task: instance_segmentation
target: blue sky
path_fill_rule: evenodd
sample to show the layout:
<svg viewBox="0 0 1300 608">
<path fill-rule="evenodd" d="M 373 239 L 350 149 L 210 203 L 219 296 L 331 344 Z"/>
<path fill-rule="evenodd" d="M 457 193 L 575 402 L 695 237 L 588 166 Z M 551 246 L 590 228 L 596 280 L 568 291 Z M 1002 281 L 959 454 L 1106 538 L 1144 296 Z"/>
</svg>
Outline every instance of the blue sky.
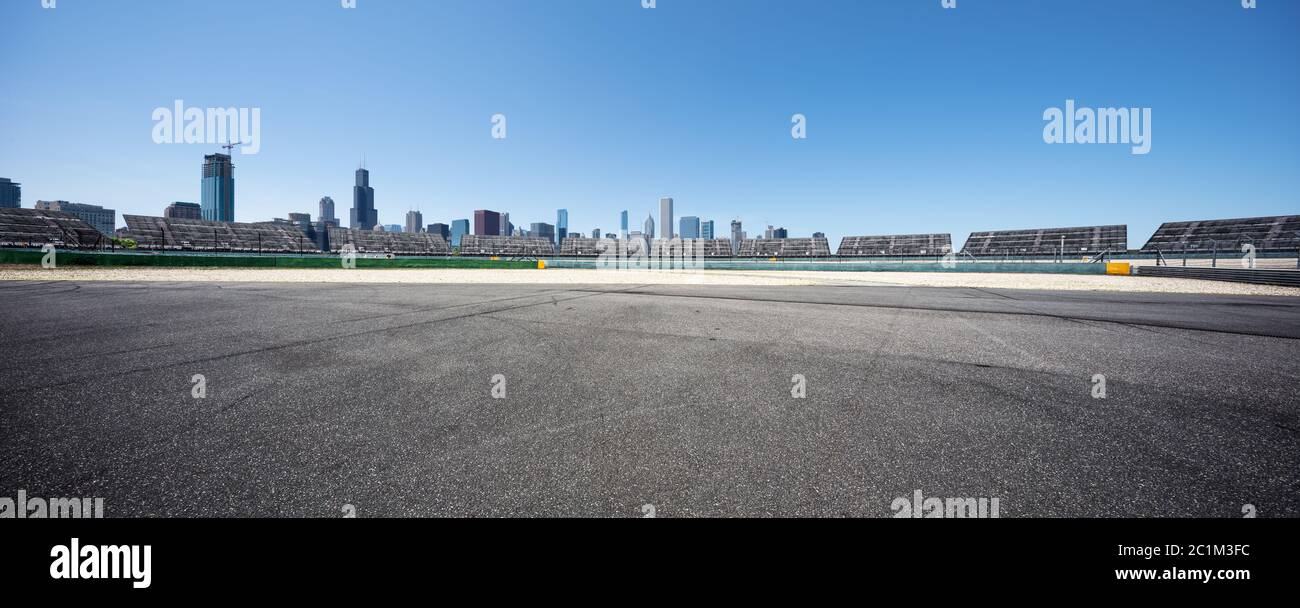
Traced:
<svg viewBox="0 0 1300 608">
<path fill-rule="evenodd" d="M 5 93 L 0 99 L 0 175 L 23 183 L 24 206 L 46 198 L 106 205 L 124 213 L 159 215 L 169 201 L 199 201 L 201 156 L 219 150 L 212 144 L 153 144 L 151 112 L 183 98 L 187 106 L 261 108 L 261 151 L 236 158 L 236 219 L 257 222 L 298 210 L 315 214 L 320 196 L 332 196 L 343 219 L 351 203 L 352 173 L 365 153 L 382 223 L 402 223 L 406 210 L 419 206 L 427 223 L 469 217 L 479 208 L 507 211 L 516 225 L 555 220 L 555 208 L 569 208 L 571 230 L 617 231 L 620 210 L 627 209 L 638 227 L 664 194 L 675 197 L 677 214 L 716 220 L 720 237 L 738 217 L 752 237 L 768 224 L 787 227 L 793 237 L 826 231 L 834 247 L 843 235 L 951 231 L 958 247 L 972 230 L 1126 223 L 1135 248 L 1163 221 L 1300 212 L 1300 120 L 1297 116 L 1300 1 L 1262 0 L 1250 11 L 1237 0 L 962 0 L 950 11 L 937 0 L 660 0 L 649 10 L 637 0 L 358 0 L 356 9 L 343 9 L 338 0 L 58 0 L 55 9 L 42 9 L 40 0 L 2 0 L 0 54 Z M 1123 145 L 1045 145 L 1042 112 L 1068 99 L 1089 107 L 1150 107 L 1152 112 L 1152 152 L 1135 156 Z M 808 139 L 793 140 L 790 119 L 796 113 L 808 116 Z M 507 139 L 491 139 L 491 116 L 507 116 Z"/>
</svg>

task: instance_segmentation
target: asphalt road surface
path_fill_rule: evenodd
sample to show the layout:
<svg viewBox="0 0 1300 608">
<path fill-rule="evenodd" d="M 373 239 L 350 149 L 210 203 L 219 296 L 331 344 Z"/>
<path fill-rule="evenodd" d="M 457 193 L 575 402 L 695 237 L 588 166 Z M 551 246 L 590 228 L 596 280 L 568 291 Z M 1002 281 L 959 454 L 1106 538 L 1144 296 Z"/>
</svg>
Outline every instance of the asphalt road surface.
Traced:
<svg viewBox="0 0 1300 608">
<path fill-rule="evenodd" d="M 925 497 L 999 498 L 1001 517 L 1241 517 L 1246 504 L 1260 517 L 1300 516 L 1300 298 L 879 287 L 554 286 L 0 282 L 0 496 L 103 497 L 107 516 L 343 516 L 347 504 L 360 516 L 565 516 L 640 517 L 648 504 L 658 516 L 892 516 L 891 503 L 920 489 Z M 795 375 L 802 375 L 807 398 L 792 397 Z M 1106 398 L 1093 397 L 1103 374 Z M 199 374 L 206 397 L 194 397 Z"/>
</svg>

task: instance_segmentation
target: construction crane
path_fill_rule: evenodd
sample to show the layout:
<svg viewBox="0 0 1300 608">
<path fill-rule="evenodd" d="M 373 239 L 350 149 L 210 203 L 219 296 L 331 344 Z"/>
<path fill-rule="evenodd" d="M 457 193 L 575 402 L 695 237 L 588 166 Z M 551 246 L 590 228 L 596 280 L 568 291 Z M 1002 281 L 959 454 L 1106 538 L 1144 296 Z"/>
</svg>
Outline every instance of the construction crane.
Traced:
<svg viewBox="0 0 1300 608">
<path fill-rule="evenodd" d="M 243 142 L 232 142 L 219 147 L 226 150 L 228 155 L 233 157 L 233 148 L 243 145 Z"/>
</svg>

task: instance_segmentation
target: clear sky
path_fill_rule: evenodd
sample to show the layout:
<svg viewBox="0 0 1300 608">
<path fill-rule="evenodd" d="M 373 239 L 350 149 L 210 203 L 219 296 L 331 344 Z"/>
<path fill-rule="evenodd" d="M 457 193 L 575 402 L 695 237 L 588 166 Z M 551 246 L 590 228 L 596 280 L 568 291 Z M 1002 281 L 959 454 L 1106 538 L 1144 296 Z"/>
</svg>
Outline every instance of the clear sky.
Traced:
<svg viewBox="0 0 1300 608">
<path fill-rule="evenodd" d="M 716 220 L 719 237 L 739 217 L 752 237 L 768 223 L 788 228 L 792 237 L 826 231 L 834 248 L 843 235 L 950 231 L 958 247 L 972 230 L 1127 223 L 1132 247 L 1140 246 L 1161 221 L 1300 213 L 1300 90 L 1300 1 L 1263 0 L 1247 11 L 1238 0 L 961 0 L 949 11 L 936 0 L 658 0 L 656 9 L 642 9 L 641 0 L 357 0 L 357 9 L 344 9 L 339 0 L 58 0 L 55 9 L 42 9 L 40 0 L 1 0 L 0 175 L 23 183 L 24 207 L 44 198 L 103 204 L 124 213 L 158 215 L 171 200 L 199 202 L 202 155 L 220 150 L 213 144 L 154 144 L 152 111 L 182 98 L 187 106 L 261 108 L 261 149 L 256 155 L 236 155 L 236 220 L 257 221 L 316 209 L 320 196 L 332 196 L 346 224 L 354 169 L 365 154 L 382 223 L 402 223 L 406 210 L 419 206 L 427 223 L 470 217 L 478 207 L 508 212 L 516 225 L 555 220 L 555 208 L 569 208 L 571 230 L 617 232 L 620 210 L 629 209 L 634 228 L 657 209 L 659 196 L 674 196 L 677 214 Z M 1088 107 L 1152 108 L 1152 151 L 1134 156 L 1125 145 L 1049 145 L 1043 142 L 1043 111 L 1068 99 Z M 807 140 L 790 137 L 793 114 L 807 116 Z M 507 139 L 491 138 L 491 116 L 506 115 Z"/>
</svg>

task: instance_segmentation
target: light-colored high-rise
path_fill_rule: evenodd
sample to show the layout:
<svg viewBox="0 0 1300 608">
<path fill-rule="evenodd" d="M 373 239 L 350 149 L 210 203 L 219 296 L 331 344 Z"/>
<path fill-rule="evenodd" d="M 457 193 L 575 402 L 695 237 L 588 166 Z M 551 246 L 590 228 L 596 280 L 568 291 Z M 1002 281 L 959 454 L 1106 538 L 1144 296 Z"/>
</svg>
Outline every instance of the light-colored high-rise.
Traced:
<svg viewBox="0 0 1300 608">
<path fill-rule="evenodd" d="M 674 202 L 671 197 L 664 197 L 660 199 L 660 226 L 663 233 L 662 238 L 669 239 L 674 238 L 673 221 L 673 206 Z"/>
</svg>

